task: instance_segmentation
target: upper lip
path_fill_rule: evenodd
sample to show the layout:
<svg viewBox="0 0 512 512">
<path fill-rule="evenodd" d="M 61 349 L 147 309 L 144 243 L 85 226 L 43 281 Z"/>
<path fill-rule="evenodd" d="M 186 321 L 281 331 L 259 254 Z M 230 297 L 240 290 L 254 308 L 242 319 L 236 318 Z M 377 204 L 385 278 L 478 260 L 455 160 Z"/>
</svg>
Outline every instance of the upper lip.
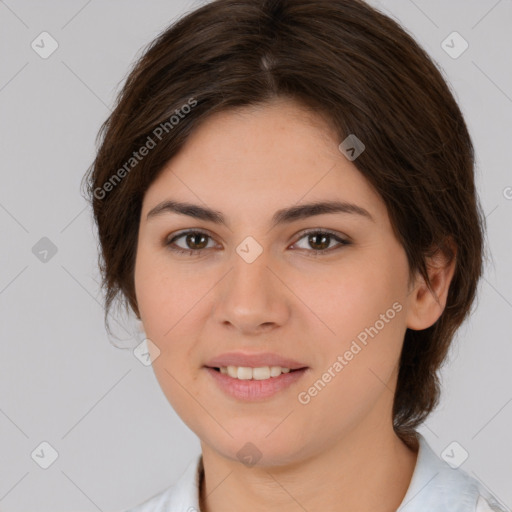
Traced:
<svg viewBox="0 0 512 512">
<path fill-rule="evenodd" d="M 208 361 L 205 366 L 213 368 L 217 368 L 230 366 L 245 367 L 253 367 L 278 366 L 291 369 L 291 370 L 304 368 L 308 366 L 289 358 L 273 353 L 266 352 L 264 353 L 254 353 L 230 352 L 228 353 L 224 353 L 213 358 Z"/>
</svg>

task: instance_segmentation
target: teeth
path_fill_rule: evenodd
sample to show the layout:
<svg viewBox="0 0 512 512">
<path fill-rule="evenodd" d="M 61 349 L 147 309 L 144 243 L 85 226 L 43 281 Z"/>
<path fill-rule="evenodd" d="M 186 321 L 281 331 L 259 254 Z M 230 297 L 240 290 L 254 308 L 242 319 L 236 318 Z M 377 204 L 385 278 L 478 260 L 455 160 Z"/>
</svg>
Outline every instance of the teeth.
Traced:
<svg viewBox="0 0 512 512">
<path fill-rule="evenodd" d="M 250 368 L 252 367 L 243 367 L 229 366 L 227 367 L 221 367 L 219 371 L 223 374 L 226 374 L 233 378 L 236 378 L 242 380 L 248 380 L 252 379 L 257 380 L 263 380 L 268 379 L 271 377 L 277 377 L 283 373 L 291 372 L 289 368 L 284 368 L 279 366 Z"/>
</svg>

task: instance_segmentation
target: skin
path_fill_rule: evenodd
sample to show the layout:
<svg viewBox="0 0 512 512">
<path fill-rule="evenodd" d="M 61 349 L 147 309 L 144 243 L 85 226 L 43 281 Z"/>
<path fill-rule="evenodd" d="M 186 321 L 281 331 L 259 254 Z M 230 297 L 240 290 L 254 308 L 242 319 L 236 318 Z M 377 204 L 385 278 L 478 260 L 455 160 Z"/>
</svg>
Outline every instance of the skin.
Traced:
<svg viewBox="0 0 512 512">
<path fill-rule="evenodd" d="M 290 100 L 281 99 L 259 106 L 217 113 L 203 123 L 147 190 L 142 207 L 135 270 L 136 299 L 146 335 L 161 352 L 151 349 L 155 374 L 169 403 L 201 441 L 205 478 L 200 494 L 202 512 L 257 511 L 393 511 L 400 505 L 409 485 L 418 456 L 393 431 L 391 414 L 399 360 L 406 328 L 423 329 L 433 324 L 442 313 L 454 268 L 440 254 L 431 263 L 431 278 L 438 300 L 430 293 L 421 277 L 409 284 L 406 254 L 394 235 L 384 202 L 354 165 L 337 149 L 340 141 L 323 119 Z M 222 393 L 204 367 L 209 359 L 226 351 L 275 352 L 310 367 L 298 383 L 259 403 L 239 401 Z M 318 380 L 366 327 L 371 327 L 396 301 L 403 307 L 307 405 L 299 402 L 297 396 Z M 274 211 L 308 201 L 343 199 L 365 208 L 375 220 L 348 213 L 322 214 L 269 229 Z M 215 209 L 227 217 L 228 227 L 169 212 L 146 219 L 149 210 L 170 198 Z M 208 232 L 209 238 L 176 239 L 175 245 L 192 251 L 207 246 L 200 256 L 173 253 L 164 241 L 179 231 L 193 228 Z M 247 263 L 235 250 L 247 236 L 252 236 L 264 251 L 253 263 Z M 263 455 L 253 467 L 243 465 L 236 454 L 247 442 L 253 443 Z M 323 245 L 321 236 L 309 240 L 302 232 L 314 228 L 330 230 L 352 243 L 343 246 L 333 237 Z M 325 252 L 315 257 L 312 252 L 320 247 Z"/>
</svg>

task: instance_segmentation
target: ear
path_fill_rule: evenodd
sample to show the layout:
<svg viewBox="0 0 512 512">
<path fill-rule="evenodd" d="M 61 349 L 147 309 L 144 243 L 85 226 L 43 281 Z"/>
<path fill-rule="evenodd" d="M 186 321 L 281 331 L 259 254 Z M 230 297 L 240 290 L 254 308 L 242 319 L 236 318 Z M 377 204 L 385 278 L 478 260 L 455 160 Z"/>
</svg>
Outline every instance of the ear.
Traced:
<svg viewBox="0 0 512 512">
<path fill-rule="evenodd" d="M 427 257 L 426 263 L 432 289 L 434 293 L 429 289 L 423 277 L 418 272 L 412 289 L 409 293 L 408 298 L 407 327 L 413 330 L 422 330 L 431 326 L 436 322 L 443 312 L 446 305 L 449 288 L 453 277 L 456 263 L 456 246 L 451 238 L 445 242 L 444 247 L 438 247 L 431 256 Z"/>
</svg>

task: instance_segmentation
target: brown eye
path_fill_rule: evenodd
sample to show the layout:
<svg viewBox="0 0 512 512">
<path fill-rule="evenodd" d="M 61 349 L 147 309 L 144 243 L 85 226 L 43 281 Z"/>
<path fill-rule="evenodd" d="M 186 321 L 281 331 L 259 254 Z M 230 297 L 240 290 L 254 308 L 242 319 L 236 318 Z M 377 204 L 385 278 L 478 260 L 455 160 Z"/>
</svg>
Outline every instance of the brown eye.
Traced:
<svg viewBox="0 0 512 512">
<path fill-rule="evenodd" d="M 177 234 L 165 242 L 165 246 L 175 253 L 193 255 L 199 255 L 208 248 L 208 241 L 212 239 L 210 235 L 204 232 L 195 230 L 190 230 Z M 329 231 L 317 229 L 304 233 L 299 240 L 307 239 L 306 243 L 308 247 L 299 247 L 299 249 L 304 250 L 313 256 L 317 256 L 333 252 L 332 241 L 337 242 L 337 247 L 333 246 L 335 250 L 351 243 L 336 234 Z M 177 244 L 177 240 L 182 240 L 182 245 Z"/>
<path fill-rule="evenodd" d="M 177 235 L 164 244 L 171 250 L 180 253 L 185 253 L 190 254 L 195 253 L 199 253 L 206 249 L 210 235 L 200 231 L 187 231 Z M 184 247 L 176 244 L 176 240 L 183 239 Z"/>
<path fill-rule="evenodd" d="M 185 243 L 190 247 L 194 249 L 198 249 L 200 250 L 205 248 L 207 244 L 207 240 L 208 236 L 204 234 L 200 233 L 190 233 L 185 236 Z"/>
<path fill-rule="evenodd" d="M 306 235 L 308 236 L 308 242 L 314 250 L 323 250 L 328 248 L 332 237 L 328 234 L 318 233 L 313 234 Z"/>
<path fill-rule="evenodd" d="M 350 244 L 350 242 L 329 231 L 319 230 L 313 230 L 303 234 L 303 235 L 299 240 L 305 239 L 308 246 L 314 250 L 308 252 L 311 252 L 315 255 L 331 252 L 332 247 L 331 244 L 334 241 L 338 242 L 338 248 Z M 299 247 L 302 249 L 308 250 L 308 247 Z"/>
</svg>

